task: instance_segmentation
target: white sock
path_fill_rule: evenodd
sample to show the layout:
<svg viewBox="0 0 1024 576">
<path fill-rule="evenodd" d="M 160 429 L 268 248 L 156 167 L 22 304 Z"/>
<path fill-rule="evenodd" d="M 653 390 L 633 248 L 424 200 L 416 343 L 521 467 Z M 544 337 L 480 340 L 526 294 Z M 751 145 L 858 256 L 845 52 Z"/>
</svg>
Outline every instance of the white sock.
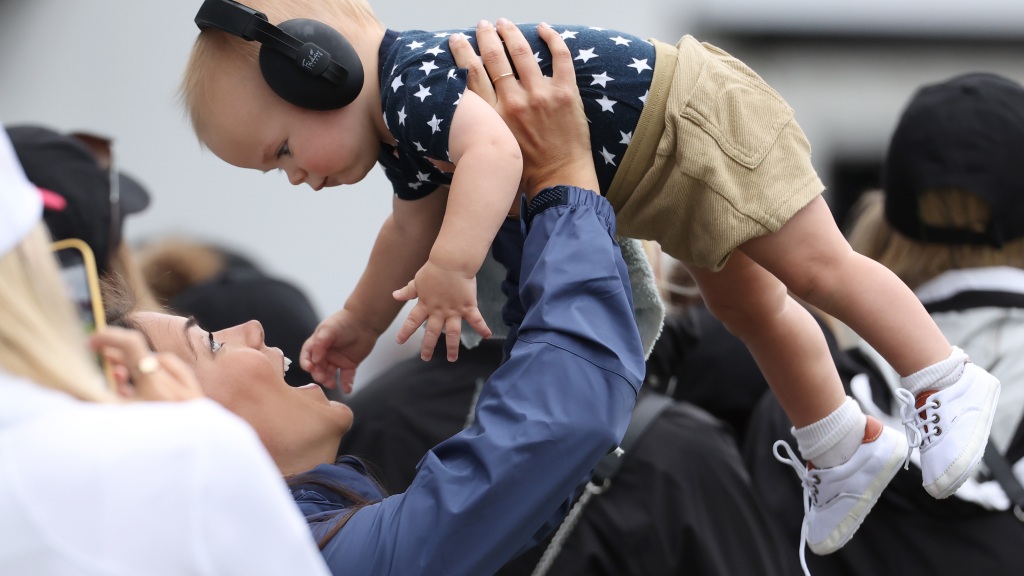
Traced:
<svg viewBox="0 0 1024 576">
<path fill-rule="evenodd" d="M 967 354 L 961 349 L 953 346 L 950 356 L 946 359 L 900 379 L 900 385 L 916 396 L 927 390 L 941 390 L 950 386 L 958 381 L 963 372 L 965 365 L 969 360 Z"/>
<path fill-rule="evenodd" d="M 797 441 L 799 450 L 804 460 L 810 462 L 817 468 L 830 468 L 841 464 L 849 460 L 862 443 L 866 426 L 866 417 L 854 399 L 847 397 L 843 404 L 827 416 L 802 428 L 791 428 Z"/>
</svg>

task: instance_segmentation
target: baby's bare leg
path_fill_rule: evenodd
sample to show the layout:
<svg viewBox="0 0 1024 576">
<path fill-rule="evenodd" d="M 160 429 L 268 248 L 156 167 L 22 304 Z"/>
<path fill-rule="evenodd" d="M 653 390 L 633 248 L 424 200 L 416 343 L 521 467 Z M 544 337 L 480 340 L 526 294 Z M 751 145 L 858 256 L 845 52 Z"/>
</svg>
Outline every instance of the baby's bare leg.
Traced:
<svg viewBox="0 0 1024 576">
<path fill-rule="evenodd" d="M 983 457 L 998 400 L 1000 386 L 998 380 L 981 368 L 971 364 L 963 351 L 952 348 L 913 292 L 885 267 L 854 252 L 839 232 L 824 201 L 817 197 L 776 233 L 747 242 L 741 247 L 742 251 L 782 280 L 793 293 L 845 322 L 878 351 L 901 375 L 899 400 L 904 403 L 903 414 L 911 447 L 919 447 L 924 488 L 935 498 L 945 498 L 954 493 L 973 472 Z"/>
<path fill-rule="evenodd" d="M 824 199 L 818 197 L 800 211 L 777 232 L 747 242 L 739 249 L 782 281 L 793 294 L 845 323 L 880 353 L 903 377 L 945 359 L 950 355 L 951 346 L 912 291 L 890 270 L 873 260 L 853 251 L 839 230 Z"/>
<path fill-rule="evenodd" d="M 711 313 L 747 346 L 790 420 L 798 428 L 818 421 L 836 410 L 845 400 L 844 390 L 820 327 L 808 311 L 787 294 L 786 286 L 770 273 L 740 251 L 732 255 L 724 268 L 719 272 L 688 266 Z"/>
</svg>

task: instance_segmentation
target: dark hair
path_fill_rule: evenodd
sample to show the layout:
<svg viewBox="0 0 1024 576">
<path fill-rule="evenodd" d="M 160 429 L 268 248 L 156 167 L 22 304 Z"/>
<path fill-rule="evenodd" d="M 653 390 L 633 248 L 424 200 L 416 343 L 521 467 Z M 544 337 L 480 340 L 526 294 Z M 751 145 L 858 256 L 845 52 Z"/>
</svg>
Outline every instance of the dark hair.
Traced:
<svg viewBox="0 0 1024 576">
<path fill-rule="evenodd" d="M 351 505 L 330 516 L 315 521 L 316 524 L 324 525 L 332 524 L 326 533 L 317 542 L 321 551 L 338 533 L 358 510 L 377 501 L 369 499 L 354 490 L 332 479 L 313 471 L 288 476 L 285 480 L 290 489 L 302 485 L 313 485 L 331 491 L 340 498 L 349 501 Z M 388 495 L 380 480 L 370 471 L 366 463 L 360 459 L 353 457 L 348 458 L 354 458 L 364 465 L 366 476 L 377 488 L 381 494 Z"/>
</svg>

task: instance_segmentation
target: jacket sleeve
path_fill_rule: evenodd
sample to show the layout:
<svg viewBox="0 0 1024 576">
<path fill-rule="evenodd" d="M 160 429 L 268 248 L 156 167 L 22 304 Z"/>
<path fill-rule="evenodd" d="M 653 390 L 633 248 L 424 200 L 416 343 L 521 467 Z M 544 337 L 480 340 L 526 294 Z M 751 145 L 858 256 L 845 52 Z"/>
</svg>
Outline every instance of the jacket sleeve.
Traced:
<svg viewBox="0 0 1024 576">
<path fill-rule="evenodd" d="M 575 488 L 586 478 L 598 460 L 618 443 L 624 432 L 644 374 L 642 347 L 633 316 L 627 269 L 616 244 L 614 213 L 606 200 L 593 192 L 560 186 L 543 192 L 524 210 L 526 233 L 519 294 L 527 311 L 509 359 L 491 376 L 478 401 L 475 424 L 433 448 L 420 462 L 415 480 L 406 492 L 359 510 L 322 552 L 334 574 L 444 574 L 448 576 L 492 574 L 565 510 Z"/>
</svg>

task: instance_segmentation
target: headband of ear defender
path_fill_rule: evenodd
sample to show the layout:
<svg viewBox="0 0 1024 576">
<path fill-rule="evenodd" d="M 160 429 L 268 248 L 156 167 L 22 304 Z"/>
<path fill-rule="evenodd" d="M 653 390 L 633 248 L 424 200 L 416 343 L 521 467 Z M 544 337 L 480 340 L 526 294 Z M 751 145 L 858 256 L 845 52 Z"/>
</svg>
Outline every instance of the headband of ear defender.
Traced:
<svg viewBox="0 0 1024 576">
<path fill-rule="evenodd" d="M 277 26 L 270 24 L 265 14 L 231 0 L 205 0 L 194 19 L 200 29 L 215 28 L 250 41 L 261 42 L 259 61 L 263 77 L 275 93 L 288 102 L 300 107 L 315 110 L 332 110 L 348 105 L 358 96 L 363 84 L 363 69 L 357 53 L 343 35 L 324 23 L 309 19 L 294 19 L 283 22 Z"/>
</svg>

